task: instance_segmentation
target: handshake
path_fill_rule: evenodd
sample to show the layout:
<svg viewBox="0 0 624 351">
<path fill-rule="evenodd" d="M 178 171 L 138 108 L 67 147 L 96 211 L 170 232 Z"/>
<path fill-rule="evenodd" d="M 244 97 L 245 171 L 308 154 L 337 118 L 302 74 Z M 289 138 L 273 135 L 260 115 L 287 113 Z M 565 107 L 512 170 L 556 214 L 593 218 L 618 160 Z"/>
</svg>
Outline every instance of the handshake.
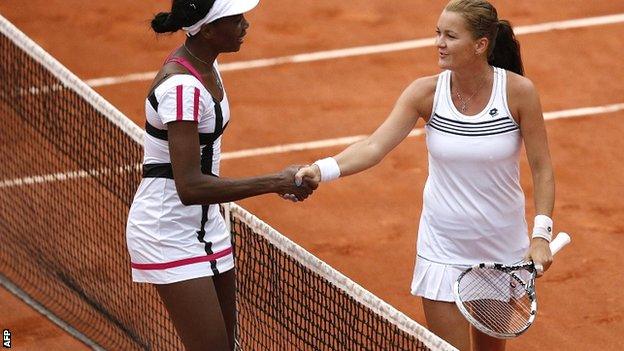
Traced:
<svg viewBox="0 0 624 351">
<path fill-rule="evenodd" d="M 303 166 L 298 165 L 290 166 L 280 172 L 281 185 L 277 193 L 284 199 L 296 202 L 305 200 L 317 188 L 321 180 L 320 171 L 317 165 L 314 164 Z"/>
</svg>

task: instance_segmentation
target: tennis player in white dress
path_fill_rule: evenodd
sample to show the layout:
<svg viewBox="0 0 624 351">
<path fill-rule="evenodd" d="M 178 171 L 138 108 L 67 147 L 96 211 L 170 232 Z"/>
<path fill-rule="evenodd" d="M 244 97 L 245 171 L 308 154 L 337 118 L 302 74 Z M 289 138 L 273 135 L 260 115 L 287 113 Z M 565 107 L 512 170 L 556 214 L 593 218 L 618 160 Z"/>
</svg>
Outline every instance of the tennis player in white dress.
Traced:
<svg viewBox="0 0 624 351">
<path fill-rule="evenodd" d="M 538 94 L 530 80 L 525 77 L 519 47 L 509 22 L 498 19 L 497 11 L 489 2 L 482 0 L 453 0 L 448 3 L 439 18 L 436 28 L 439 67 L 443 69 L 442 74 L 417 79 L 404 90 L 389 116 L 374 133 L 333 157 L 324 158 L 299 171 L 296 177 L 321 182 L 360 172 L 377 164 L 407 136 L 421 117 L 425 122 L 429 167 L 418 234 L 417 258 L 410 292 L 421 297 L 429 329 L 462 350 L 505 350 L 505 341 L 491 337 L 470 327 L 453 302 L 452 285 L 465 266 L 485 261 L 512 263 L 528 257 L 545 271 L 551 264 L 552 256 L 548 245 L 551 237 L 554 200 L 554 180 L 545 127 Z M 519 183 L 519 156 L 523 142 L 532 172 L 536 215 L 530 237 L 526 227 L 524 194 Z"/>
<path fill-rule="evenodd" d="M 128 216 L 126 238 L 131 261 L 132 277 L 135 282 L 154 284 L 184 345 L 187 350 L 231 350 L 235 348 L 235 289 L 234 260 L 230 234 L 217 204 L 268 193 L 275 193 L 293 200 L 304 200 L 317 185 L 295 184 L 294 177 L 299 167 L 291 166 L 278 173 L 241 179 L 220 178 L 221 138 L 230 120 L 228 97 L 222 85 L 216 58 L 221 52 L 235 52 L 239 50 L 249 25 L 243 14 L 256 6 L 259 0 L 173 0 L 171 12 L 160 13 L 153 18 L 152 27 L 156 33 L 172 33 L 182 29 L 186 35 L 184 43 L 169 56 L 155 78 L 145 103 L 146 115 L 146 134 L 144 144 L 143 179 L 137 191 Z"/>
</svg>

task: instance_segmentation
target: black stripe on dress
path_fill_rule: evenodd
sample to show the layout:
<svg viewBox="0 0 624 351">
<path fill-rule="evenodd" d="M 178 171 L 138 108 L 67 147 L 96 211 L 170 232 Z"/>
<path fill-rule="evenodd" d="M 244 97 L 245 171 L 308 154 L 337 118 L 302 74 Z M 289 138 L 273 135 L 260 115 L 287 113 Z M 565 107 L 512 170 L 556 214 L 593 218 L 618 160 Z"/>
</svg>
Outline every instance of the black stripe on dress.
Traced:
<svg viewBox="0 0 624 351">
<path fill-rule="evenodd" d="M 153 92 L 148 96 L 148 100 L 154 111 L 158 112 L 158 106 L 159 104 L 156 97 L 154 92 Z"/>
<path fill-rule="evenodd" d="M 486 136 L 502 134 L 509 132 L 514 131 L 518 129 L 519 128 L 515 127 L 508 129 L 501 130 L 496 132 L 486 133 L 462 133 L 451 131 L 445 129 L 441 129 L 431 124 L 430 125 L 431 127 L 442 132 L 443 132 L 456 135 L 465 136 L 475 137 L 478 136 Z"/>
<path fill-rule="evenodd" d="M 205 226 L 208 220 L 208 213 L 210 205 L 202 205 L 202 211 L 201 226 L 199 231 L 197 231 L 197 237 L 200 242 L 204 244 L 204 250 L 208 256 L 213 255 L 212 245 L 214 244 L 210 241 L 205 241 L 205 234 L 206 236 Z M 219 274 L 217 267 L 217 260 L 211 260 L 210 263 L 213 274 Z"/>
<path fill-rule="evenodd" d="M 491 125 L 476 127 L 471 127 L 459 126 L 443 122 L 438 119 L 433 119 L 431 122 L 442 128 L 447 128 L 465 132 L 479 131 L 480 132 L 485 131 L 489 131 L 506 128 L 514 127 L 517 126 L 510 122 L 508 123 L 496 123 Z"/>
<path fill-rule="evenodd" d="M 439 131 L 451 134 L 463 136 L 485 136 L 501 134 L 511 132 L 519 129 L 518 126 L 511 121 L 510 117 L 505 117 L 490 121 L 478 122 L 466 122 L 450 120 L 450 119 L 442 117 L 435 113 L 433 117 L 428 123 L 429 126 Z"/>
<path fill-rule="evenodd" d="M 215 121 L 215 132 L 210 134 L 210 138 L 202 149 L 201 158 L 201 169 L 202 173 L 217 176 L 212 172 L 214 149 L 214 144 L 218 138 L 222 135 L 224 129 L 223 122 L 223 116 L 221 107 L 219 102 L 213 98 L 215 113 L 216 116 Z M 202 205 L 202 211 L 201 226 L 198 232 L 197 231 L 199 241 L 204 243 L 204 249 L 207 255 L 210 255 L 214 253 L 212 249 L 213 243 L 210 241 L 205 241 L 205 228 L 208 218 L 209 205 Z M 217 260 L 211 260 L 210 262 L 212 271 L 214 275 L 220 274 L 217 267 Z"/>
</svg>

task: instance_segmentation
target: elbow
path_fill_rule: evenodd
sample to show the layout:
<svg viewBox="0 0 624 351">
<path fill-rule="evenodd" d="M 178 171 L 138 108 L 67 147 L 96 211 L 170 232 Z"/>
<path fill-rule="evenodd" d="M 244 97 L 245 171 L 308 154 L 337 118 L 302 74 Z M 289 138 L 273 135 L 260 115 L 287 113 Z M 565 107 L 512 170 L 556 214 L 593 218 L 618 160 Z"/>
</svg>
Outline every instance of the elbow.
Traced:
<svg viewBox="0 0 624 351">
<path fill-rule="evenodd" d="M 366 145 L 366 146 L 368 150 L 369 160 L 370 166 L 374 166 L 378 164 L 384 159 L 387 154 L 384 149 L 377 144 L 370 141 L 368 141 Z"/>
<path fill-rule="evenodd" d="M 201 204 L 198 196 L 197 195 L 198 191 L 194 189 L 192 183 L 179 180 L 176 180 L 175 184 L 178 197 L 181 203 L 185 206 L 197 205 Z"/>
<path fill-rule="evenodd" d="M 200 205 L 205 205 L 216 204 L 220 202 L 218 197 L 214 195 L 218 194 L 217 186 L 210 181 L 213 179 L 204 179 L 200 178 L 195 181 L 176 180 L 175 184 L 177 193 L 181 203 L 185 206 Z"/>
<path fill-rule="evenodd" d="M 182 191 L 178 190 L 178 196 L 181 202 L 184 206 L 198 205 L 197 201 L 196 198 L 195 200 L 191 191 Z"/>
</svg>

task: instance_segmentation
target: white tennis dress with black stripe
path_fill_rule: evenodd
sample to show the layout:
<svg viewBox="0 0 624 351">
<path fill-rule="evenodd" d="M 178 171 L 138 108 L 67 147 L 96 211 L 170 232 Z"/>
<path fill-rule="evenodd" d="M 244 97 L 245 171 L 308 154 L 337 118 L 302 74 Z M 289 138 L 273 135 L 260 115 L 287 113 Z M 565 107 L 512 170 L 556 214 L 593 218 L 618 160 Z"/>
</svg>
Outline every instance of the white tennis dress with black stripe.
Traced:
<svg viewBox="0 0 624 351">
<path fill-rule="evenodd" d="M 131 261 L 133 281 L 164 284 L 217 274 L 232 269 L 234 264 L 232 252 L 230 234 L 220 213 L 218 205 L 203 206 L 199 205 L 186 206 L 182 204 L 176 190 L 171 167 L 167 135 L 167 124 L 176 121 L 194 121 L 198 123 L 202 173 L 214 176 L 219 176 L 221 136 L 229 120 L 230 112 L 226 93 L 220 102 L 213 99 L 200 80 L 200 76 L 193 74 L 175 74 L 162 81 L 146 100 L 146 132 L 144 144 L 143 178 L 137 191 L 129 213 L 126 236 Z M 176 61 L 185 66 L 189 63 Z"/>
<path fill-rule="evenodd" d="M 412 294 L 440 301 L 453 301 L 452 286 L 459 273 L 468 266 L 481 262 L 513 263 L 521 260 L 528 248 L 529 242 L 525 217 L 525 199 L 519 180 L 519 158 L 522 142 L 519 126 L 513 118 L 508 108 L 506 92 L 506 70 L 494 68 L 493 90 L 489 101 L 481 112 L 473 116 L 467 116 L 459 112 L 452 102 L 450 85 L 451 71 L 444 71 L 438 78 L 431 117 L 425 126 L 428 151 L 429 174 L 424 188 L 423 205 L 419 227 L 417 245 L 418 253 L 411 289 Z"/>
</svg>

